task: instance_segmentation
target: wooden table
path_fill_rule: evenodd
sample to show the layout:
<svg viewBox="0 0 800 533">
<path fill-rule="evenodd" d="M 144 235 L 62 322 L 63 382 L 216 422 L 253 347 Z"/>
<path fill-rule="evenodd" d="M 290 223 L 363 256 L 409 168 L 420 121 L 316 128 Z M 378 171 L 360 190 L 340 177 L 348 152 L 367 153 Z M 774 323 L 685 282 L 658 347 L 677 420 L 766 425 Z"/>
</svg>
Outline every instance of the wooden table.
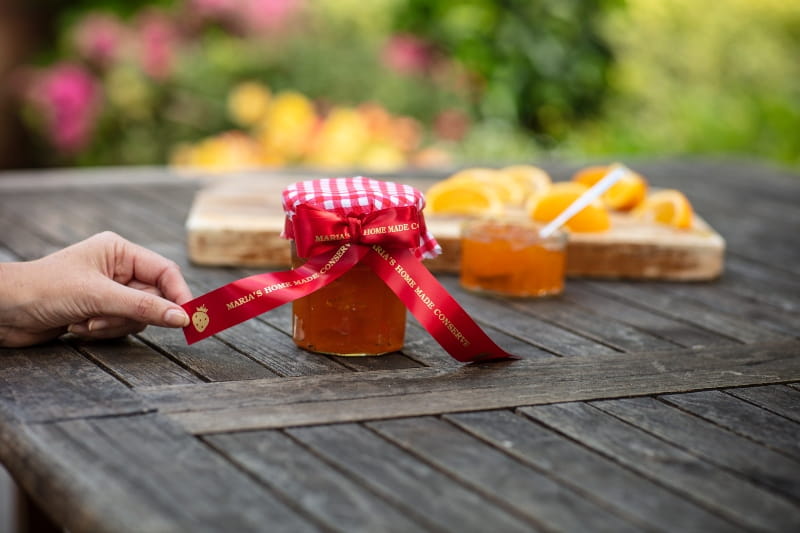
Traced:
<svg viewBox="0 0 800 533">
<path fill-rule="evenodd" d="M 229 531 L 633 531 L 800 531 L 800 203 L 800 176 L 751 162 L 702 160 L 631 163 L 656 185 L 680 187 L 728 242 L 727 269 L 721 281 L 699 284 L 571 280 L 563 297 L 536 301 L 489 299 L 461 291 L 455 277 L 441 275 L 441 281 L 503 347 L 526 357 L 522 361 L 463 366 L 455 362 L 411 319 L 404 352 L 376 358 L 337 358 L 306 353 L 291 344 L 289 308 L 281 308 L 188 348 L 179 331 L 148 328 L 142 334 L 116 342 L 86 343 L 68 339 L 29 349 L 0 350 L 0 458 L 20 486 L 49 517 L 72 532 Z M 32 259 L 102 230 L 111 230 L 177 260 L 196 294 L 244 276 L 248 271 L 192 267 L 185 259 L 183 222 L 200 181 L 174 177 L 163 169 L 97 170 L 0 174 L 0 260 Z M 575 166 L 547 165 L 556 179 L 565 179 Z"/>
</svg>

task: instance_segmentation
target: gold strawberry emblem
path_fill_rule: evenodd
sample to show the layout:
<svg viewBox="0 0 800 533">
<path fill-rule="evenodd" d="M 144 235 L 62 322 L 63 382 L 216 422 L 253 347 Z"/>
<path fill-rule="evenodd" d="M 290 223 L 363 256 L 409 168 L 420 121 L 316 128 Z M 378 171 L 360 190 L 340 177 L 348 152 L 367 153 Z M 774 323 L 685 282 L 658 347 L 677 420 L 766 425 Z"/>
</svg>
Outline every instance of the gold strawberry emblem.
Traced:
<svg viewBox="0 0 800 533">
<path fill-rule="evenodd" d="M 209 317 L 207 313 L 207 308 L 202 305 L 197 308 L 196 312 L 192 316 L 192 322 L 194 326 L 198 332 L 203 332 L 209 324 Z"/>
</svg>

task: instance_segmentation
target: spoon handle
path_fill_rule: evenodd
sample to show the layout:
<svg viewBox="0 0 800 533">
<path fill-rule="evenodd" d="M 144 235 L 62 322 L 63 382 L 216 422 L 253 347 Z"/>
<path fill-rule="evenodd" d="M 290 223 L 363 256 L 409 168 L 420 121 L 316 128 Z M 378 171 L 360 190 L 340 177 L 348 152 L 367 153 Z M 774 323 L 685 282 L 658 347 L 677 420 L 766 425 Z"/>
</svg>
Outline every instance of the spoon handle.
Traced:
<svg viewBox="0 0 800 533">
<path fill-rule="evenodd" d="M 555 218 L 538 232 L 542 240 L 548 237 L 570 219 L 580 211 L 598 198 L 620 179 L 629 172 L 628 168 L 620 164 L 616 164 L 606 173 L 604 177 L 587 190 Z"/>
</svg>

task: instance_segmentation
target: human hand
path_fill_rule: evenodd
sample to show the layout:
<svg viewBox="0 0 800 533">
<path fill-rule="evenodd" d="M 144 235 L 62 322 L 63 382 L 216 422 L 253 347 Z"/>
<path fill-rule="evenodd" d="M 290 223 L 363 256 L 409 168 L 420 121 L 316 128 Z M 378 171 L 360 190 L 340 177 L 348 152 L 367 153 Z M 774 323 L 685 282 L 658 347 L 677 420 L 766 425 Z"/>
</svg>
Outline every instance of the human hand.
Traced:
<svg viewBox="0 0 800 533">
<path fill-rule="evenodd" d="M 57 337 L 68 331 L 81 337 L 98 339 L 120 337 L 143 330 L 148 324 L 166 327 L 182 327 L 189 324 L 189 317 L 179 305 L 191 299 L 191 293 L 176 264 L 153 252 L 130 242 L 111 232 L 103 232 L 36 261 L 0 264 L 0 346 L 15 347 L 37 344 Z"/>
</svg>

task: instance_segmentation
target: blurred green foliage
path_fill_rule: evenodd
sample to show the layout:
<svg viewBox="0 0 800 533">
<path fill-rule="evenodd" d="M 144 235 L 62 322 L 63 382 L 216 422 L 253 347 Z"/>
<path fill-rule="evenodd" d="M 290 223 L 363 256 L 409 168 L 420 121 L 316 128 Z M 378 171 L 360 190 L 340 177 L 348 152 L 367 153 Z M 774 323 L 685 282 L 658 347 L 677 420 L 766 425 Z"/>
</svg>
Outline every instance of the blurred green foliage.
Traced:
<svg viewBox="0 0 800 533">
<path fill-rule="evenodd" d="M 610 77 L 611 89 L 601 118 L 574 130 L 564 148 L 573 154 L 590 155 L 620 154 L 738 154 L 762 157 L 789 164 L 800 164 L 800 3 L 781 0 L 726 0 L 722 2 L 697 2 L 693 0 L 628 0 L 626 8 L 606 14 L 603 31 L 617 56 Z"/>
<path fill-rule="evenodd" d="M 474 95 L 473 110 L 478 119 L 492 119 L 519 125 L 533 133 L 541 144 L 551 147 L 586 119 L 596 116 L 607 94 L 607 72 L 612 61 L 612 54 L 600 31 L 599 23 L 604 13 L 620 3 L 612 0 L 409 0 L 400 4 L 395 21 L 396 30 L 420 35 L 436 45 L 441 52 L 458 60 L 476 77 L 479 91 Z"/>
<path fill-rule="evenodd" d="M 235 127 L 224 110 L 227 91 L 243 80 L 262 81 L 274 91 L 299 90 L 325 107 L 377 101 L 393 112 L 414 116 L 430 127 L 444 109 L 464 110 L 473 121 L 464 139 L 448 146 L 463 162 L 533 160 L 547 153 L 570 157 L 620 158 L 631 155 L 734 154 L 761 157 L 796 165 L 800 158 L 800 2 L 781 0 L 726 0 L 708 3 L 685 0 L 362 0 L 309 0 L 300 26 L 277 35 L 243 35 L 221 25 L 189 28 L 169 78 L 156 81 L 131 63 L 116 63 L 98 75 L 104 94 L 102 115 L 94 132 L 94 141 L 84 151 L 49 163 L 118 164 L 166 162 L 171 146 Z M 173 8 L 189 0 L 79 0 L 69 5 L 53 0 L 37 0 L 33 6 L 60 6 L 62 38 L 41 56 L 46 63 L 76 59 L 69 36 L 75 23 L 89 11 L 113 11 L 131 23 L 144 5 L 168 9 L 180 23 L 185 14 Z M 398 34 L 419 38 L 422 67 L 413 73 L 387 67 L 382 51 Z"/>
</svg>

